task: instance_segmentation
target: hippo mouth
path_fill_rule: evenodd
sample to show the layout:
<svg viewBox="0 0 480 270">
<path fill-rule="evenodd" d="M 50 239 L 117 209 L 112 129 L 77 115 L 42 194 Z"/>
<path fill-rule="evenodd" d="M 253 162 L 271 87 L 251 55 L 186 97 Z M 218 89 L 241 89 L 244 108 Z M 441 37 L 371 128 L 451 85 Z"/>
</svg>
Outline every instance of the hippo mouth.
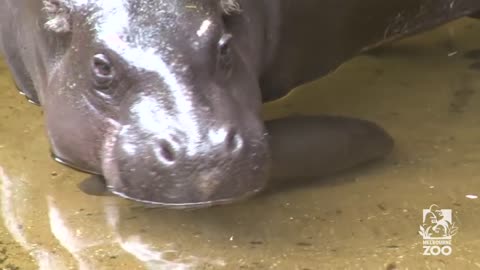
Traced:
<svg viewBox="0 0 480 270">
<path fill-rule="evenodd" d="M 107 186 L 110 192 L 122 198 L 145 204 L 151 207 L 157 207 L 173 209 L 199 209 L 229 204 L 236 203 L 247 200 L 252 197 L 253 197 L 259 193 L 265 189 L 263 188 L 259 188 L 255 190 L 246 193 L 239 197 L 222 199 L 201 202 L 183 203 L 168 203 L 152 201 L 133 198 L 127 195 L 120 192 L 114 190 L 113 186 Z"/>
</svg>

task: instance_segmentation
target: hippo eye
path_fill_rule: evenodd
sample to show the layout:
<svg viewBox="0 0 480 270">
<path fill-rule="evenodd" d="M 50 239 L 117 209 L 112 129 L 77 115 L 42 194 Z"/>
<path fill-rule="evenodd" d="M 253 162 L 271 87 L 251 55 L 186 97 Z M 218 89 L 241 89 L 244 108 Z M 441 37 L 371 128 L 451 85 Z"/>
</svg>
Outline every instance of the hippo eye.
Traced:
<svg viewBox="0 0 480 270">
<path fill-rule="evenodd" d="M 100 89 L 104 89 L 108 88 L 111 84 L 113 80 L 115 74 L 114 69 L 109 60 L 104 54 L 96 54 L 93 58 L 92 63 L 92 67 L 94 79 L 94 83 L 96 87 Z"/>
<path fill-rule="evenodd" d="M 224 34 L 220 39 L 218 43 L 218 48 L 219 64 L 222 69 L 226 70 L 231 68 L 232 62 L 231 51 L 231 47 L 230 42 L 233 36 L 230 34 Z"/>
</svg>

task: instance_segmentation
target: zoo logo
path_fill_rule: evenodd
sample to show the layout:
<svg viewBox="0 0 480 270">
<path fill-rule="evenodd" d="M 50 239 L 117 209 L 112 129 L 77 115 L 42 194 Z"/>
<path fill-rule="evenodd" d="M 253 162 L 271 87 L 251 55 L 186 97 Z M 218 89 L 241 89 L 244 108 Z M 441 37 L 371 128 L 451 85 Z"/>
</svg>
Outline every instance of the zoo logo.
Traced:
<svg viewBox="0 0 480 270">
<path fill-rule="evenodd" d="M 453 235 L 457 233 L 458 228 L 452 220 L 452 209 L 440 209 L 438 205 L 433 204 L 427 209 L 423 209 L 423 223 L 420 227 L 419 233 L 423 238 L 423 246 L 424 250 L 423 255 L 435 256 L 440 255 L 449 256 L 452 252 L 451 241 Z"/>
</svg>

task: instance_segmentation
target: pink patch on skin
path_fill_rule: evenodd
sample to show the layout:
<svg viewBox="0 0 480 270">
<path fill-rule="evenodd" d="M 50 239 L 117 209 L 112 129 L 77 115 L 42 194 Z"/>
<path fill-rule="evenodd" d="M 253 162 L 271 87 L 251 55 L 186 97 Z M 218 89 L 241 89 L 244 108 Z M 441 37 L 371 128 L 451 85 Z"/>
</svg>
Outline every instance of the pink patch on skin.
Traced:
<svg viewBox="0 0 480 270">
<path fill-rule="evenodd" d="M 117 48 L 122 49 L 122 50 L 127 48 L 128 47 L 126 42 L 117 34 L 110 34 L 106 36 L 105 41 L 108 44 L 110 44 Z"/>
</svg>

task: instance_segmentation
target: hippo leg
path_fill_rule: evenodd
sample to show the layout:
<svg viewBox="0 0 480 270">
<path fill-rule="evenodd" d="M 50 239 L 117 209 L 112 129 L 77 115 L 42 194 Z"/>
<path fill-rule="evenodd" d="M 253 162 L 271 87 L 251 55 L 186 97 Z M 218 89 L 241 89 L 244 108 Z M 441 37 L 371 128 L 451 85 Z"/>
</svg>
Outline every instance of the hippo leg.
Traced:
<svg viewBox="0 0 480 270">
<path fill-rule="evenodd" d="M 38 97 L 31 78 L 28 73 L 21 56 L 19 53 L 19 49 L 14 47 L 19 45 L 13 42 L 14 38 L 7 35 L 8 32 L 4 32 L 4 38 L 12 41 L 5 44 L 3 49 L 6 60 L 11 71 L 13 75 L 16 87 L 20 94 L 24 95 L 31 104 L 40 105 Z"/>
<path fill-rule="evenodd" d="M 393 149 L 393 139 L 382 128 L 371 122 L 358 119 L 336 116 L 300 116 L 275 120 L 265 122 L 270 136 L 270 144 L 272 156 L 272 180 L 277 183 L 283 180 L 305 178 L 309 179 L 316 178 L 330 174 L 370 161 L 381 158 L 388 154 Z"/>
</svg>

